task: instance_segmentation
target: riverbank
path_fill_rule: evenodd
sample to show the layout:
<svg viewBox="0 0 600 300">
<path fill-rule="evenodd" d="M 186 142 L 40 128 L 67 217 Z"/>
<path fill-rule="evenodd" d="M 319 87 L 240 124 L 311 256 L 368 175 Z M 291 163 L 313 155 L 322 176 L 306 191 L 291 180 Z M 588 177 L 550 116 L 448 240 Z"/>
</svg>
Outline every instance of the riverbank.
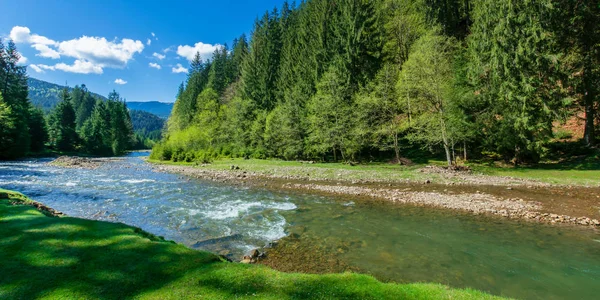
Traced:
<svg viewBox="0 0 600 300">
<path fill-rule="evenodd" d="M 135 298 L 166 299 L 198 298 L 217 299 L 240 298 L 281 299 L 329 299 L 333 298 L 362 299 L 500 299 L 477 291 L 453 289 L 437 284 L 400 284 L 382 283 L 369 276 L 349 273 L 324 275 L 290 274 L 279 272 L 263 266 L 228 263 L 211 253 L 193 250 L 123 224 L 88 220 L 68 217 L 52 217 L 32 206 L 33 201 L 19 193 L 0 189 L 0 274 L 0 298 L 66 298 L 95 298 L 112 299 Z"/>
<path fill-rule="evenodd" d="M 585 185 L 556 184 L 546 181 L 506 176 L 495 176 L 483 174 L 476 170 L 452 170 L 437 166 L 416 166 L 378 165 L 354 166 L 338 164 L 320 164 L 312 162 L 297 162 L 227 159 L 208 164 L 179 163 L 151 161 L 157 171 L 175 173 L 202 179 L 277 189 L 293 190 L 380 200 L 402 204 L 409 204 L 464 211 L 474 214 L 488 214 L 507 218 L 554 224 L 566 224 L 582 226 L 600 227 L 600 172 L 595 170 L 585 171 L 574 182 L 585 182 Z M 567 176 L 562 182 L 570 182 Z M 593 178 L 597 172 L 599 177 Z M 564 172 L 576 172 L 571 170 Z"/>
</svg>

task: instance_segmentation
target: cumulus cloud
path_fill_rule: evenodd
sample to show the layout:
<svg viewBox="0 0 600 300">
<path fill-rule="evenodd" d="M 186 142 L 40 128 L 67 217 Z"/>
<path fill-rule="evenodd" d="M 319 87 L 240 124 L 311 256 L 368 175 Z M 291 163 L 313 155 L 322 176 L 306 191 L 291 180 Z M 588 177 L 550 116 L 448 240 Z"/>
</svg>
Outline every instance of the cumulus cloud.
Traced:
<svg viewBox="0 0 600 300">
<path fill-rule="evenodd" d="M 38 56 L 47 58 L 58 59 L 60 58 L 60 53 L 43 44 L 33 44 L 32 47 L 40 52 L 41 53 L 35 55 Z"/>
<path fill-rule="evenodd" d="M 103 70 L 102 66 L 93 63 L 88 61 L 79 60 L 75 60 L 74 64 L 70 65 L 63 63 L 59 63 L 52 67 L 47 68 L 51 70 L 57 69 L 55 70 L 60 70 L 66 72 L 76 73 L 83 74 L 102 74 Z M 37 65 L 40 66 L 42 65 Z"/>
<path fill-rule="evenodd" d="M 84 36 L 80 38 L 62 42 L 58 46 L 60 53 L 74 58 L 87 60 L 97 64 L 101 64 L 105 66 L 120 67 L 126 65 L 128 61 L 132 59 L 135 53 L 141 53 L 144 48 L 143 44 L 140 40 L 135 41 L 130 39 L 123 39 L 119 42 L 115 41 L 108 41 L 104 38 Z"/>
<path fill-rule="evenodd" d="M 120 78 L 117 79 L 113 82 L 120 85 L 128 84 L 126 83 L 128 82 Z"/>
<path fill-rule="evenodd" d="M 159 60 L 163 60 L 166 56 L 167 55 L 163 55 L 155 52 L 154 54 L 153 52 L 153 56 Z"/>
<path fill-rule="evenodd" d="M 25 65 L 28 61 L 28 59 L 24 56 L 20 54 L 19 53 L 20 57 L 17 63 L 17 64 L 21 65 Z"/>
<path fill-rule="evenodd" d="M 27 27 L 16 26 L 12 28 L 12 29 L 9 35 L 10 39 L 11 39 L 16 43 L 43 44 L 41 45 L 56 45 L 57 42 L 42 36 L 35 34 L 32 35 L 30 29 Z"/>
<path fill-rule="evenodd" d="M 176 67 L 173 67 L 172 70 L 173 73 L 188 73 L 188 70 L 181 65 L 182 64 L 177 64 Z"/>
<path fill-rule="evenodd" d="M 44 73 L 44 71 L 42 70 L 43 69 L 34 64 L 28 66 L 36 72 L 39 73 Z"/>
<path fill-rule="evenodd" d="M 186 58 L 188 61 L 192 61 L 196 53 L 200 53 L 200 56 L 204 59 L 208 59 L 212 55 L 214 51 L 222 46 L 218 44 L 214 45 L 202 43 L 203 42 L 197 42 L 194 46 L 184 45 L 179 45 L 177 48 L 177 54 L 182 57 Z"/>
<path fill-rule="evenodd" d="M 155 63 L 149 63 L 149 65 L 152 69 L 153 68 L 160 70 L 161 68 L 161 66 L 159 64 Z"/>
<path fill-rule="evenodd" d="M 102 74 L 105 67 L 114 68 L 121 68 L 126 66 L 136 53 L 140 53 L 144 50 L 144 45 L 141 41 L 129 39 L 114 40 L 110 41 L 103 37 L 95 37 L 83 36 L 79 38 L 58 42 L 50 39 L 46 37 L 31 33 L 30 29 L 26 27 L 16 26 L 11 30 L 10 37 L 17 43 L 24 43 L 29 44 L 40 53 L 35 55 L 46 58 L 58 59 L 62 57 L 68 57 L 76 59 L 72 65 L 61 63 L 45 68 L 37 65 L 31 69 L 61 70 L 67 72 L 71 72 L 85 74 L 93 73 L 98 74 Z"/>
<path fill-rule="evenodd" d="M 150 46 L 152 42 L 150 39 L 147 39 L 146 45 Z"/>
</svg>

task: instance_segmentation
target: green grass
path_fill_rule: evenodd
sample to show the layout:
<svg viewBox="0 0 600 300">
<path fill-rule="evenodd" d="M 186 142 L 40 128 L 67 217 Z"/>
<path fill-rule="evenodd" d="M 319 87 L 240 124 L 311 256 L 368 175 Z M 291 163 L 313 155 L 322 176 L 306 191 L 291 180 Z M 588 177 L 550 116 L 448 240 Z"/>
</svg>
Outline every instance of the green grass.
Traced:
<svg viewBox="0 0 600 300">
<path fill-rule="evenodd" d="M 481 165 L 477 166 L 473 169 L 487 175 L 498 176 L 504 176 L 527 179 L 531 179 L 553 184 L 572 185 L 595 186 L 600 185 L 600 168 L 596 170 L 583 170 L 554 168 L 532 167 L 492 167 Z"/>
<path fill-rule="evenodd" d="M 308 164 L 295 161 L 267 160 L 251 159 L 219 159 L 208 165 L 201 167 L 213 170 L 229 170 L 232 165 L 238 166 L 243 170 L 260 174 L 282 176 L 289 175 L 303 177 L 319 180 L 337 180 L 350 181 L 359 180 L 382 181 L 403 181 L 407 180 L 420 181 L 431 179 L 437 182 L 449 181 L 436 174 L 426 174 L 417 171 L 426 164 L 419 164 L 411 166 L 403 166 L 384 163 L 368 163 L 355 166 L 339 163 L 322 163 Z M 495 176 L 503 176 L 535 180 L 554 184 L 587 185 L 595 186 L 600 185 L 600 162 L 591 162 L 586 159 L 586 163 L 546 163 L 529 166 L 516 167 L 510 166 L 499 166 L 477 162 L 468 163 L 472 168 L 475 174 L 481 174 Z M 152 161 L 149 162 L 165 164 L 194 166 L 196 163 Z M 428 165 L 438 165 L 443 166 L 446 162 L 440 161 L 429 161 Z"/>
<path fill-rule="evenodd" d="M 259 174 L 282 176 L 286 176 L 309 177 L 316 180 L 343 180 L 347 181 L 358 180 L 384 181 L 421 180 L 434 179 L 438 177 L 434 174 L 425 174 L 415 171 L 424 165 L 403 166 L 385 163 L 369 163 L 352 166 L 348 164 L 340 163 L 319 163 L 309 164 L 296 161 L 271 160 L 231 158 L 214 160 L 211 164 L 201 167 L 213 170 L 229 170 L 232 165 L 238 166 L 244 171 L 255 172 Z M 149 160 L 150 162 L 162 164 L 195 166 L 195 163 Z"/>
<path fill-rule="evenodd" d="M 121 224 L 64 217 L 50 217 L 25 204 L 30 200 L 18 193 L 0 190 L 0 195 L 8 195 L 11 200 L 0 199 L 0 299 L 124 299 L 137 298 L 160 299 L 229 299 L 236 298 L 281 299 L 337 298 L 350 299 L 494 299 L 497 298 L 474 290 L 453 289 L 437 284 L 404 284 L 382 283 L 369 276 L 349 273 L 324 275 L 292 274 L 278 272 L 263 266 L 224 262 L 211 253 L 192 250 L 180 245 L 159 238 L 135 228 Z M 14 205 L 9 202 L 25 202 L 21 205 Z"/>
</svg>

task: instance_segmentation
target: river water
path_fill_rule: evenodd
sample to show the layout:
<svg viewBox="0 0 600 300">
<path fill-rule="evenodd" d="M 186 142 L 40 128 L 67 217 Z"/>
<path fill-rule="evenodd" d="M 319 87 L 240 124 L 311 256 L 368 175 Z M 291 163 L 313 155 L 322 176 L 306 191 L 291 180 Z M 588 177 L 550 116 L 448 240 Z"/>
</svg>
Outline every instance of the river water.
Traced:
<svg viewBox="0 0 600 300">
<path fill-rule="evenodd" d="M 598 299 L 600 295 L 600 234 L 593 229 L 531 224 L 493 218 L 480 217 L 431 209 L 370 203 L 358 200 L 226 185 L 156 172 L 141 158 L 148 153 L 134 153 L 117 162 L 110 162 L 95 170 L 64 169 L 46 165 L 48 159 L 6 162 L 0 162 L 0 187 L 19 191 L 70 216 L 126 223 L 194 248 L 226 254 L 235 260 L 253 248 L 259 248 L 293 233 L 294 239 L 284 238 L 285 246 L 298 251 L 323 251 L 315 255 L 332 256 L 347 269 L 370 274 L 384 281 L 407 282 L 437 282 L 456 287 L 469 287 L 500 295 L 524 299 Z"/>
</svg>

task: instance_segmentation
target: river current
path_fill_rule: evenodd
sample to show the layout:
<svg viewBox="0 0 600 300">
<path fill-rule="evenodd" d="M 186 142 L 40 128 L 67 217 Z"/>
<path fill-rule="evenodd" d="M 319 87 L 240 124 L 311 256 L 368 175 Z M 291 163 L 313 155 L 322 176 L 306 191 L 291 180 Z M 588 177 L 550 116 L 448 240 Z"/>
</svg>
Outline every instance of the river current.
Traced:
<svg viewBox="0 0 600 300">
<path fill-rule="evenodd" d="M 600 296 L 600 233 L 592 229 L 561 226 L 550 226 L 468 215 L 424 208 L 368 203 L 358 200 L 252 188 L 209 182 L 155 171 L 141 158 L 148 153 L 132 153 L 119 161 L 109 162 L 95 170 L 68 169 L 48 166 L 49 159 L 35 159 L 22 161 L 0 162 L 0 187 L 19 191 L 70 216 L 125 223 L 196 249 L 212 251 L 237 259 L 250 250 L 263 247 L 292 233 L 299 236 L 298 241 L 284 239 L 299 251 L 327 251 L 353 270 L 370 274 L 384 281 L 407 282 L 437 282 L 460 288 L 469 287 L 504 296 L 526 299 L 596 299 Z"/>
</svg>

